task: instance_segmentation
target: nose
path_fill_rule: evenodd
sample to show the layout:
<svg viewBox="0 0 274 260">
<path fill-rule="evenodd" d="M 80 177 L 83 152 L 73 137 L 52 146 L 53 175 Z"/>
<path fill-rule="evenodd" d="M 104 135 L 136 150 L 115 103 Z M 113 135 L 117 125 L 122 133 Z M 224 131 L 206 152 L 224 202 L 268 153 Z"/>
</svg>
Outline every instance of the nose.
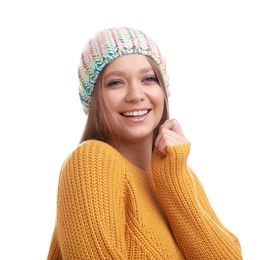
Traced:
<svg viewBox="0 0 274 260">
<path fill-rule="evenodd" d="M 131 82 L 128 86 L 127 88 L 127 92 L 125 100 L 127 101 L 125 102 L 131 102 L 136 103 L 144 100 L 145 98 L 145 94 L 143 90 L 141 85 L 136 82 Z"/>
</svg>

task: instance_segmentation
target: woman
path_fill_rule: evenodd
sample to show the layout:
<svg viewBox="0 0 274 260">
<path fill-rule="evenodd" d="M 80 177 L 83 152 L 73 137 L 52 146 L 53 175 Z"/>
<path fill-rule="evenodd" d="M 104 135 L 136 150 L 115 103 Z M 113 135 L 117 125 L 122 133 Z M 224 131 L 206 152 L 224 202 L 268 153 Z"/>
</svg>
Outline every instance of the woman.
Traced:
<svg viewBox="0 0 274 260">
<path fill-rule="evenodd" d="M 79 78 L 80 82 L 79 93 L 84 110 L 88 117 L 80 144 L 66 159 L 61 170 L 58 190 L 57 213 L 56 223 L 47 259 L 204 259 L 242 259 L 241 249 L 238 239 L 224 227 L 214 212 L 199 181 L 187 164 L 190 145 L 176 120 L 168 118 L 168 79 L 165 62 L 156 44 L 146 35 L 140 31 L 129 28 L 111 28 L 102 31 L 89 40 L 83 51 L 79 68 Z"/>
</svg>

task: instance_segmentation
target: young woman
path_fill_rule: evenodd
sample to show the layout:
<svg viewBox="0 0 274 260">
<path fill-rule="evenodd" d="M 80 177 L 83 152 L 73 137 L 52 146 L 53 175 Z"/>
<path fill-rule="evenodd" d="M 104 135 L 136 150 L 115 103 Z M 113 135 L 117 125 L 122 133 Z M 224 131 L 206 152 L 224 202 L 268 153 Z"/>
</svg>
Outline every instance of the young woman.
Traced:
<svg viewBox="0 0 274 260">
<path fill-rule="evenodd" d="M 56 223 L 47 259 L 162 259 L 209 259 L 243 259 L 238 238 L 224 227 L 212 209 L 201 184 L 187 163 L 190 145 L 176 119 L 169 119 L 168 110 L 168 79 L 165 62 L 156 44 L 143 32 L 130 28 L 111 28 L 102 31 L 89 40 L 83 51 L 79 68 L 79 78 L 80 82 L 79 93 L 84 110 L 88 117 L 80 145 L 68 156 L 61 169 L 58 191 Z"/>
</svg>

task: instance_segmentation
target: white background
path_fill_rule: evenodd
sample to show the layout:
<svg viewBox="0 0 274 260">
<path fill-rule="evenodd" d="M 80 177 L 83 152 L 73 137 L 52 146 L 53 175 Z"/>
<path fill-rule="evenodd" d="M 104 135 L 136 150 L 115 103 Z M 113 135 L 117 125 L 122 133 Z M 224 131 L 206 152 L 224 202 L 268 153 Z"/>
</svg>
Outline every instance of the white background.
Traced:
<svg viewBox="0 0 274 260">
<path fill-rule="evenodd" d="M 273 118 L 274 56 L 274 9 L 271 1 L 243 1 L 239 0 L 221 1 L 150 1 L 146 0 L 132 1 L 121 0 L 113 1 L 52 1 L 2 1 L 0 5 L 0 108 L 1 118 L 0 151 L 1 155 L 0 170 L 0 234 L 1 242 L 0 259 L 46 259 L 55 219 L 56 195 L 60 167 L 67 154 L 78 144 L 85 122 L 85 117 L 78 98 L 77 68 L 81 52 L 87 39 L 103 28 L 114 26 L 130 26 L 144 31 L 157 42 L 166 60 L 171 82 L 171 116 L 178 119 L 192 145 L 189 163 L 202 182 L 214 209 L 225 226 L 240 238 L 245 260 L 274 259 L 273 244 L 274 225 L 273 204 L 274 193 L 272 176 L 274 172 L 273 160 L 274 132 Z"/>
</svg>

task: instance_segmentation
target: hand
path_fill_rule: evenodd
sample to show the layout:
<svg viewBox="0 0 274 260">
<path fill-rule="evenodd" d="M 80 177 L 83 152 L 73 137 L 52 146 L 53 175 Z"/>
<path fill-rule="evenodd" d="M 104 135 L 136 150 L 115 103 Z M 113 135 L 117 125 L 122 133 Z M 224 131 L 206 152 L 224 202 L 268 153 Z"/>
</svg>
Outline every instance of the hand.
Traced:
<svg viewBox="0 0 274 260">
<path fill-rule="evenodd" d="M 158 136 L 156 137 L 155 144 L 159 151 L 166 155 L 166 148 L 169 146 L 180 145 L 189 143 L 189 142 L 184 135 L 184 134 L 179 124 L 176 119 L 172 119 L 170 120 L 166 120 L 164 124 L 160 126 Z"/>
</svg>

